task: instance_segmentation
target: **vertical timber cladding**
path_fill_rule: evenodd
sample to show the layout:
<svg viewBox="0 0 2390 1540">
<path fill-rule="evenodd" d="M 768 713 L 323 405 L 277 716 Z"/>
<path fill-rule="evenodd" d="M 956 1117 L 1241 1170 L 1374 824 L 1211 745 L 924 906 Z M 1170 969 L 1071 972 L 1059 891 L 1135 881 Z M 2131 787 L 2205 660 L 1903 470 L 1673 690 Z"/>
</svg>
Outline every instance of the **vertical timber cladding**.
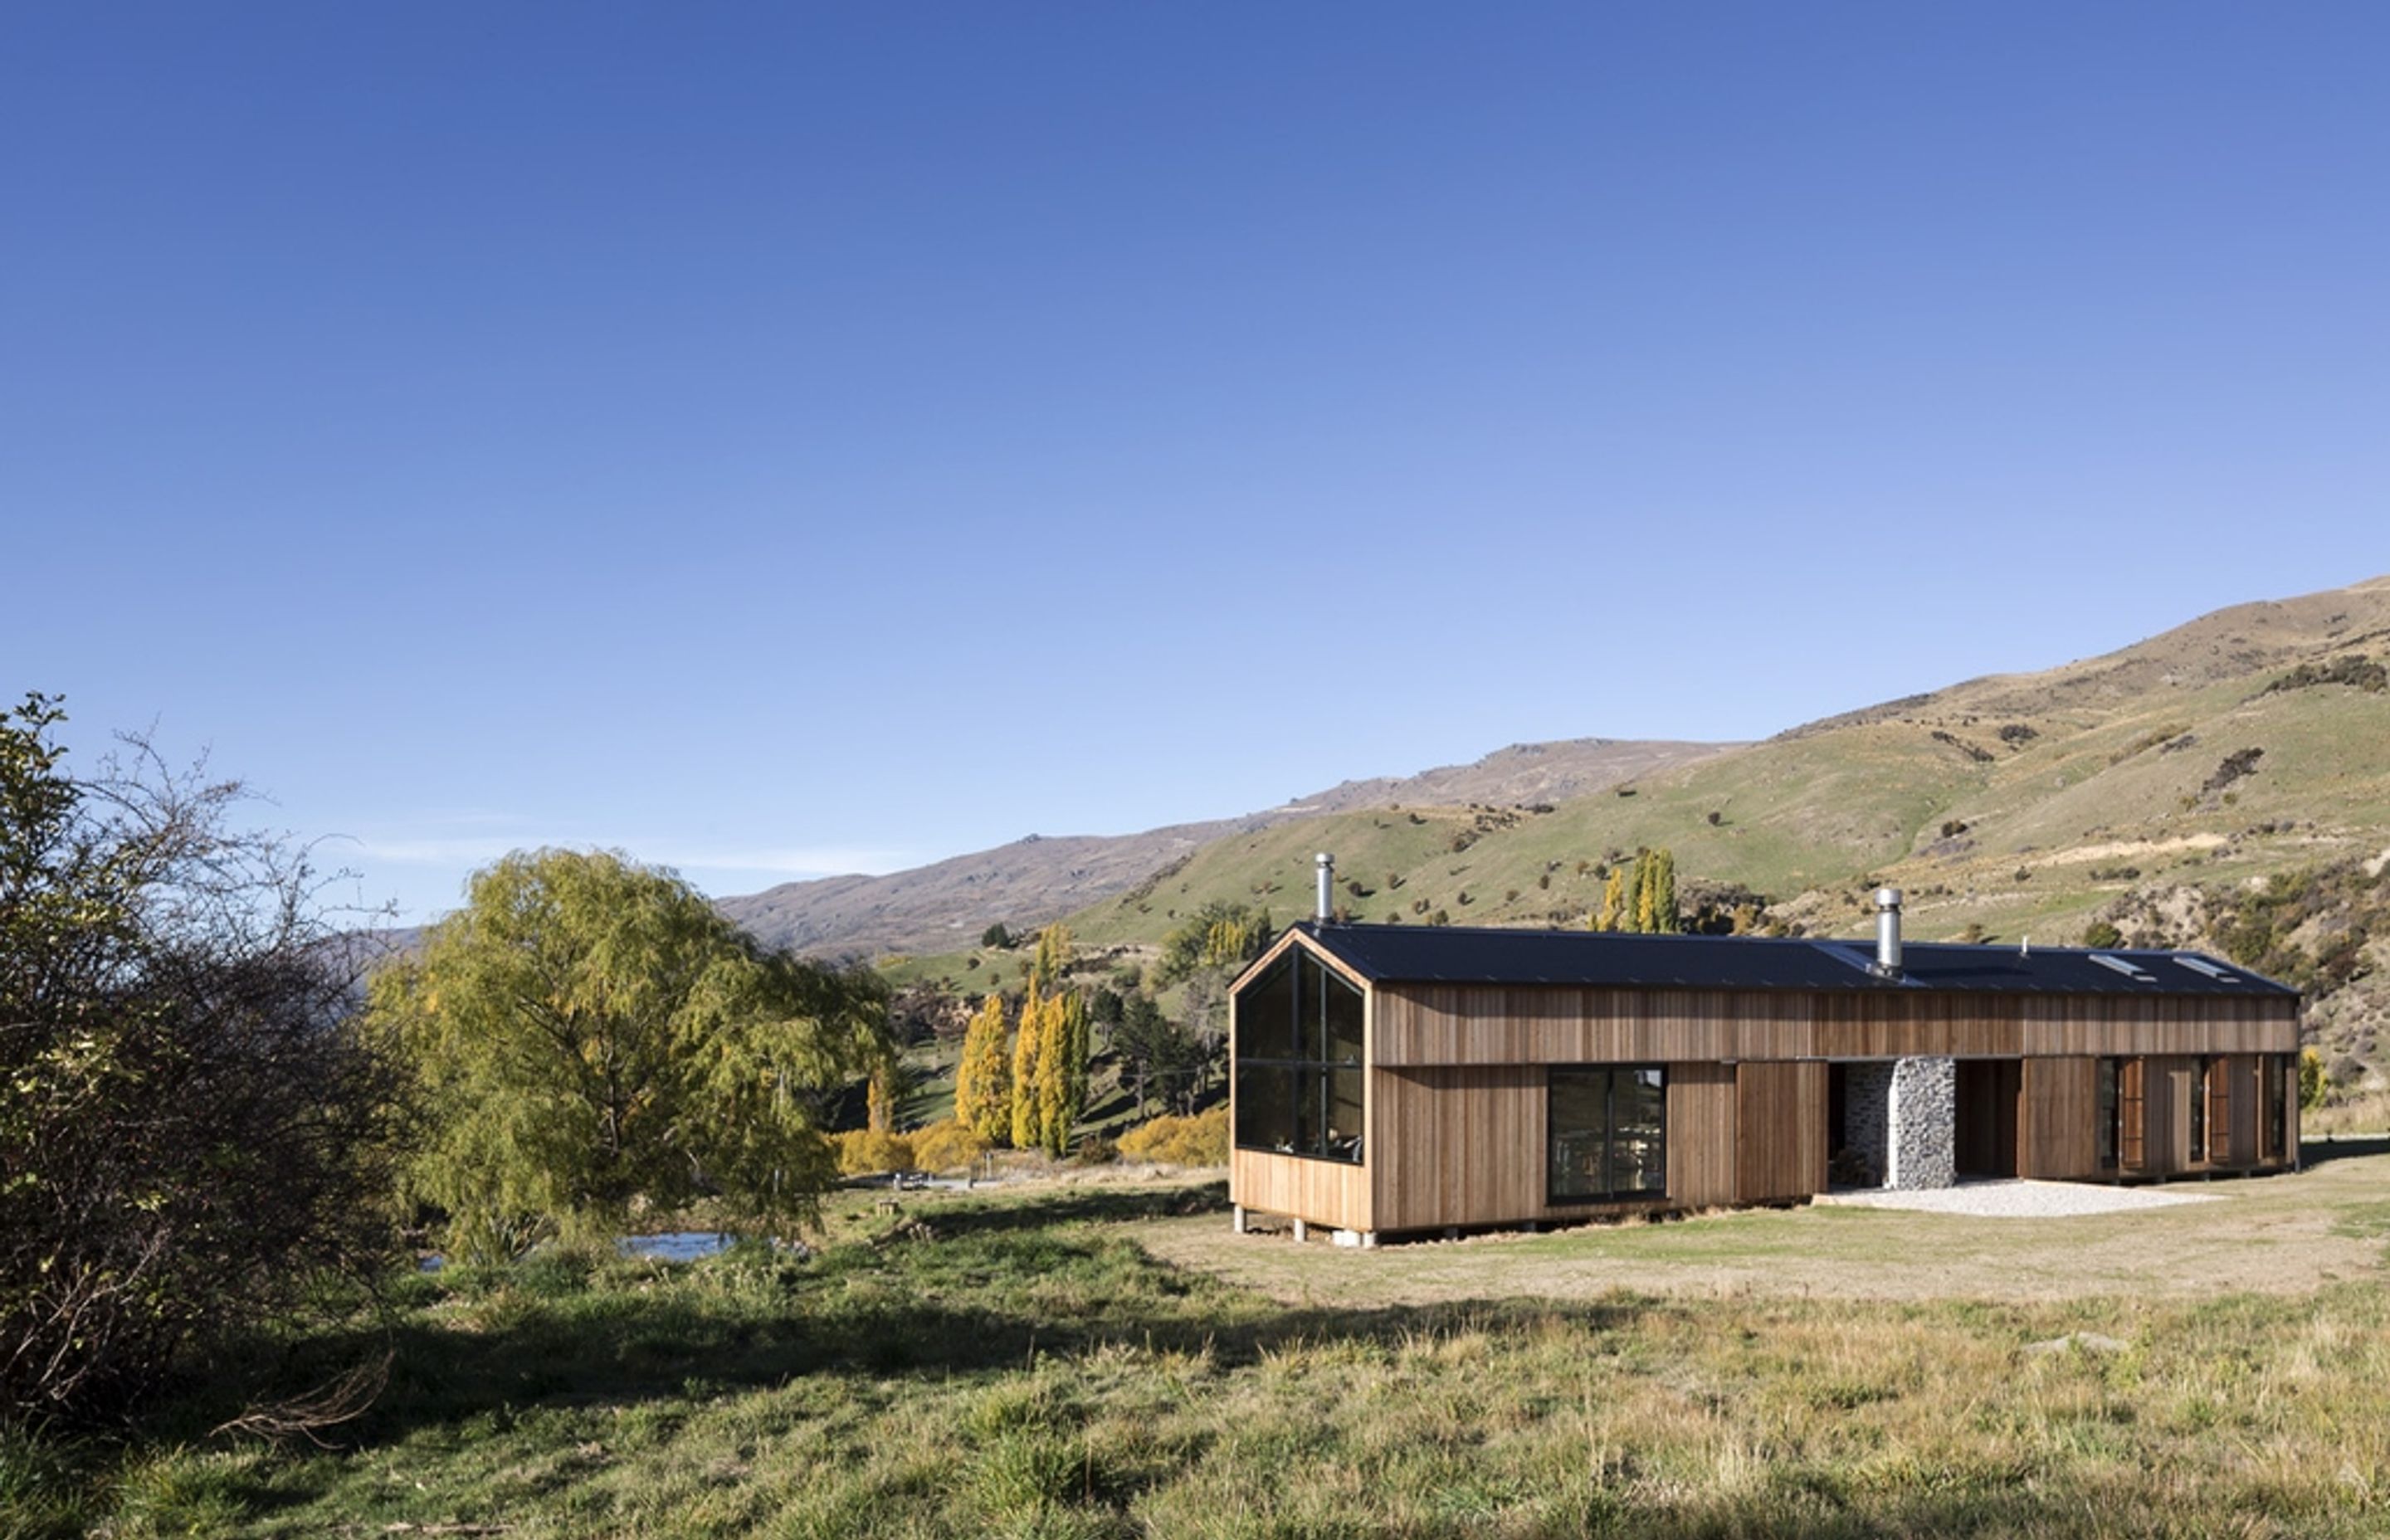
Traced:
<svg viewBox="0 0 2390 1540">
<path fill-rule="evenodd" d="M 2222 1072 L 2229 1079 L 2229 1163 L 2241 1167 L 2255 1166 L 2259 1161 L 2259 1121 L 2261 1083 L 2256 1055 L 2232 1055 L 2225 1059 Z"/>
<path fill-rule="evenodd" d="M 2120 995 L 2027 996 L 1949 991 L 1768 992 L 1389 983 L 1372 989 L 1372 1062 L 1386 1066 L 1663 1062 L 1908 1057 L 2010 1058 L 2296 1052 L 2296 1002 L 2285 999 Z"/>
<path fill-rule="evenodd" d="M 2149 1080 L 2145 1059 L 2126 1058 L 2119 1067 L 2119 1147 L 2121 1170 L 2137 1173 L 2146 1169 L 2148 1147 L 2147 1089 Z"/>
<path fill-rule="evenodd" d="M 2180 1173 L 2190 1169 L 2190 1099 L 2194 1088 L 2199 1059 L 2184 1056 L 2151 1056 L 2142 1060 L 2143 1110 L 2145 1124 L 2145 1159 L 2141 1170 L 2151 1175 Z"/>
<path fill-rule="evenodd" d="M 1660 1063 L 1807 1057 L 1813 1052 L 1815 995 L 1797 992 L 1738 992 L 1683 989 L 1600 989 L 1568 986 L 1464 986 L 1387 982 L 1377 985 L 1373 1063 L 1386 1067 L 1525 1064 Z"/>
<path fill-rule="evenodd" d="M 1736 1200 L 1756 1202 L 1814 1196 L 1826 1188 L 1828 1073 L 1823 1061 L 1743 1062 L 1736 1067 L 1735 1133 Z"/>
<path fill-rule="evenodd" d="M 1372 1228 L 1369 1184 L 1367 1170 L 1359 1165 L 1232 1148 L 1230 1153 L 1230 1185 L 1233 1202 L 1258 1213 L 1288 1215 L 1330 1227 L 1365 1231 Z"/>
<path fill-rule="evenodd" d="M 2034 997 L 2024 1008 L 2020 1047 L 1997 1051 L 2039 1056 L 2267 1053 L 2295 1051 L 2298 1044 L 2298 1001 L 2283 997 L 2217 998 L 2196 996 L 2130 997 L 2109 995 Z"/>
<path fill-rule="evenodd" d="M 1663 1062 L 1668 1074 L 1668 1201 L 1683 1208 L 1803 1197 L 1825 1190 L 1826 1059 L 1918 1055 L 2008 1059 L 2013 1092 L 2013 1156 L 2020 1175 L 2100 1178 L 2097 1068 L 2101 1057 L 2121 1059 L 2119 1155 L 2124 1174 L 2162 1175 L 2191 1169 L 2188 1100 L 2201 1055 L 2227 1056 L 2233 1157 L 2256 1137 L 2255 1055 L 2296 1048 L 2296 1001 L 2165 995 L 2005 996 L 1960 991 L 1769 992 L 1381 982 L 1368 990 L 1368 1162 L 1371 1218 L 1381 1231 L 1484 1224 L 1601 1212 L 1599 1206 L 1554 1211 L 1546 1205 L 1545 1066 Z M 2286 1118 L 2294 1160 L 2296 1119 Z"/>
<path fill-rule="evenodd" d="M 1377 1229 L 1398 1231 L 1588 1216 L 1669 1207 L 1718 1207 L 1737 1201 L 1737 1086 L 1735 1067 L 1704 1061 L 1665 1063 L 1667 1172 L 1664 1205 L 1647 1200 L 1553 1205 L 1548 1199 L 1548 1084 L 1545 1066 L 1442 1067 L 1374 1070 L 1370 1075 L 1375 1136 L 1370 1142 L 1371 1213 Z M 1771 1067 L 1816 1071 L 1818 1187 L 1822 1187 L 1823 1065 Z"/>
<path fill-rule="evenodd" d="M 2023 1062 L 2022 1128 L 2020 1137 L 2020 1175 L 2044 1179 L 2099 1177 L 2098 1059 L 2087 1057 L 2025 1059 Z"/>
<path fill-rule="evenodd" d="M 1545 1074 L 1541 1065 L 1375 1070 L 1370 1075 L 1376 1135 L 1369 1142 L 1368 1160 L 1376 1228 L 1392 1231 L 1522 1221 L 1543 1213 L 1545 1187 L 1544 1123 Z"/>
<path fill-rule="evenodd" d="M 1673 1202 L 1686 1208 L 1724 1207 L 1737 1200 L 1737 1067 L 1711 1061 L 1690 1061 L 1667 1065 L 1667 1193 Z"/>
</svg>

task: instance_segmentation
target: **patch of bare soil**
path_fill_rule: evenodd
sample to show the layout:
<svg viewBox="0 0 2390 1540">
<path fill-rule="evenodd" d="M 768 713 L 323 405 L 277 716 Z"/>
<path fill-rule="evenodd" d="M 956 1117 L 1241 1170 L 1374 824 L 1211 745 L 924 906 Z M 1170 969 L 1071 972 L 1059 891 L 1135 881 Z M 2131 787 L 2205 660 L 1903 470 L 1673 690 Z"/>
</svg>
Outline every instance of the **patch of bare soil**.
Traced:
<svg viewBox="0 0 2390 1540">
<path fill-rule="evenodd" d="M 2390 1211 L 2390 1155 L 2335 1160 L 2297 1174 L 2202 1184 L 2198 1190 L 2219 1200 L 2130 1213 L 2037 1219 L 1985 1218 L 1845 1207 L 1717 1213 L 1660 1223 L 1588 1226 L 1537 1235 L 1509 1233 L 1358 1250 L 1315 1241 L 1298 1246 L 1286 1232 L 1235 1236 L 1223 1215 L 1150 1222 L 1130 1232 L 1154 1255 L 1292 1303 L 1365 1308 L 1518 1297 L 1580 1299 L 1619 1290 L 1682 1296 L 1790 1296 L 1905 1300 L 1952 1298 L 2046 1301 L 2114 1294 L 2191 1298 L 2242 1290 L 2299 1296 L 2336 1279 L 2383 1276 L 2384 1211 Z"/>
</svg>

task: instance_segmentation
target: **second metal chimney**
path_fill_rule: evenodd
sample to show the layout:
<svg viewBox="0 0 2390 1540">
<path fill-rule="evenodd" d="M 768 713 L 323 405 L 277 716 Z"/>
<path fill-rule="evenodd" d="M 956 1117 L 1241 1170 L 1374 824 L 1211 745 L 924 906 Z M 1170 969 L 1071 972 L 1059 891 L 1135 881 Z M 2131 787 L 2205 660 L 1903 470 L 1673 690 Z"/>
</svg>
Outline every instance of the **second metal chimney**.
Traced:
<svg viewBox="0 0 2390 1540">
<path fill-rule="evenodd" d="M 1899 889 L 1887 886 L 1877 890 L 1874 896 L 1877 912 L 1877 955 L 1874 971 L 1886 976 L 1898 976 L 1902 971 L 1901 907 L 1903 895 Z"/>
<path fill-rule="evenodd" d="M 1331 923 L 1333 917 L 1333 856 L 1325 852 L 1317 854 L 1317 890 L 1316 922 L 1322 925 Z"/>
</svg>

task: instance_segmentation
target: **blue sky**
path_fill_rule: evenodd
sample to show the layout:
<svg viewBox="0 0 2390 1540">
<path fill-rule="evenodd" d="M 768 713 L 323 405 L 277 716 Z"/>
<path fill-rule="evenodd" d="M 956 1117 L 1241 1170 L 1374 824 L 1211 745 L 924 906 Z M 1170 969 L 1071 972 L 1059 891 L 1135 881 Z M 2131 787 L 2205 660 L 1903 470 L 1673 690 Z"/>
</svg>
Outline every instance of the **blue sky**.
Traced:
<svg viewBox="0 0 2390 1540">
<path fill-rule="evenodd" d="M 65 693 L 79 760 L 130 725 L 271 794 L 257 819 L 315 837 L 418 919 L 453 904 L 470 867 L 519 843 L 617 844 L 726 894 L 826 870 L 886 869 L 1038 832 L 1111 832 L 1262 807 L 1347 776 L 1410 772 L 1523 740 L 1584 736 L 1737 738 L 1970 675 L 2102 652 L 2223 604 L 2326 588 L 2389 571 L 2390 120 L 2378 87 L 2390 13 L 2378 6 L 15 6 L 0 25 L 0 520 L 9 572 L 0 633 L 10 687 Z"/>
</svg>

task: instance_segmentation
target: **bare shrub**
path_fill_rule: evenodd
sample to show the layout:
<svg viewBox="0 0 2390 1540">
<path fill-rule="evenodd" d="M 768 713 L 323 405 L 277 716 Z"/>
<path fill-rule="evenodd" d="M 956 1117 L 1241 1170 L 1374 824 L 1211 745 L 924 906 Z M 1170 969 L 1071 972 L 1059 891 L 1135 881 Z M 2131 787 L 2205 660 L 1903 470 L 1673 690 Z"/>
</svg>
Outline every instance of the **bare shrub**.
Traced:
<svg viewBox="0 0 2390 1540">
<path fill-rule="evenodd" d="M 390 1255 L 395 1233 L 383 1202 L 399 1084 L 387 1058 L 354 1025 L 357 979 L 376 948 L 330 928 L 317 901 L 324 885 L 301 848 L 225 828 L 240 787 L 173 772 L 139 739 L 88 781 L 70 778 L 49 733 L 62 713 L 37 695 L 0 716 L 0 1418 L 87 1417 L 114 1411 L 158 1383 L 185 1347 L 285 1311 L 328 1269 L 361 1277 Z"/>
</svg>

